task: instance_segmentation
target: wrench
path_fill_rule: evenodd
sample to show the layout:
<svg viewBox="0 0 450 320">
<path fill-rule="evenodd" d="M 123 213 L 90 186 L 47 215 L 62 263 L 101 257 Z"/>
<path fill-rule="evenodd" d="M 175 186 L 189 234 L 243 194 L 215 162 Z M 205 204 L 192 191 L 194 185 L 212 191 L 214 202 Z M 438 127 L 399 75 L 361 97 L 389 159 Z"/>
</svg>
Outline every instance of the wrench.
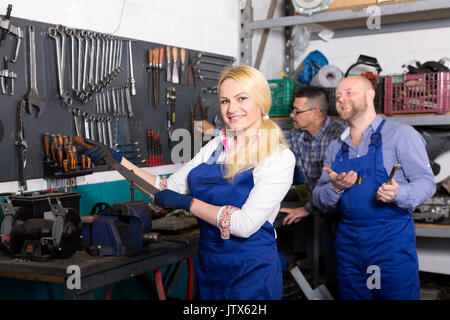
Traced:
<svg viewBox="0 0 450 320">
<path fill-rule="evenodd" d="M 108 116 L 106 119 L 107 123 L 109 139 L 109 144 L 110 148 L 113 148 L 112 136 L 111 123 L 111 118 L 112 120 L 111 116 Z"/>
<path fill-rule="evenodd" d="M 84 126 L 85 138 L 90 139 L 90 135 L 88 119 L 89 114 L 87 112 L 83 112 L 82 115 Z"/>
<path fill-rule="evenodd" d="M 77 108 L 73 108 L 72 110 L 75 126 L 76 131 L 76 135 L 79 136 L 81 135 L 78 120 L 78 118 L 80 114 L 80 110 Z"/>
<path fill-rule="evenodd" d="M 101 120 L 102 127 L 103 143 L 103 144 L 107 145 L 107 139 L 106 130 L 106 126 L 105 122 L 106 120 L 107 119 L 103 118 Z"/>
<path fill-rule="evenodd" d="M 45 107 L 45 103 L 39 95 L 37 90 L 36 67 L 36 61 L 35 38 L 35 33 L 34 26 L 30 25 L 28 26 L 29 33 L 29 57 L 30 67 L 29 71 L 30 75 L 30 90 L 27 95 L 26 99 L 28 100 L 26 107 L 26 111 L 31 114 L 32 110 L 31 110 L 33 106 L 37 108 L 37 116 L 39 117 L 43 112 Z"/>
<path fill-rule="evenodd" d="M 129 59 L 130 77 L 131 91 L 131 95 L 136 95 L 135 79 L 134 76 L 133 65 L 132 48 L 131 41 L 128 42 L 129 55 Z"/>
<path fill-rule="evenodd" d="M 61 48 L 60 39 L 65 46 L 65 34 L 62 26 L 59 25 L 59 29 L 52 27 L 49 28 L 48 31 L 49 36 L 55 40 L 56 57 L 57 69 L 57 73 L 58 89 L 60 98 L 62 99 L 64 104 L 68 105 L 72 105 L 72 100 L 69 93 L 63 89 L 64 69 L 64 64 L 63 57 L 65 57 L 64 50 L 66 48 Z M 59 37 L 58 33 L 61 35 Z"/>
<path fill-rule="evenodd" d="M 128 109 L 128 115 L 130 118 L 134 118 L 134 114 L 132 110 L 131 100 L 129 88 L 127 85 L 125 89 L 127 105 Z"/>
<path fill-rule="evenodd" d="M 95 33 L 89 33 L 88 36 L 91 40 L 91 48 L 90 57 L 89 76 L 89 82 L 88 80 L 91 90 L 93 91 L 95 87 L 94 84 L 94 66 L 95 58 L 94 60 L 95 50 L 95 45 L 94 47 L 95 41 Z"/>
</svg>

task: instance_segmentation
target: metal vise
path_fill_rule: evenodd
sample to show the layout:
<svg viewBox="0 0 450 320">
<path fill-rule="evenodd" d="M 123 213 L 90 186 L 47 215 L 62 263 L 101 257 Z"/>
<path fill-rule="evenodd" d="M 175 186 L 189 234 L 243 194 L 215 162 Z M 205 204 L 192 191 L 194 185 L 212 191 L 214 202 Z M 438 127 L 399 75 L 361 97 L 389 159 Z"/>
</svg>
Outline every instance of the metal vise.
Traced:
<svg viewBox="0 0 450 320">
<path fill-rule="evenodd" d="M 152 222 L 151 218 L 152 214 L 150 204 L 145 201 L 132 201 L 128 202 L 117 203 L 113 205 L 97 215 L 82 217 L 83 233 L 83 237 L 82 244 L 91 255 L 100 256 L 132 256 L 144 252 L 147 248 L 147 243 L 150 242 L 147 236 L 150 232 Z"/>
</svg>

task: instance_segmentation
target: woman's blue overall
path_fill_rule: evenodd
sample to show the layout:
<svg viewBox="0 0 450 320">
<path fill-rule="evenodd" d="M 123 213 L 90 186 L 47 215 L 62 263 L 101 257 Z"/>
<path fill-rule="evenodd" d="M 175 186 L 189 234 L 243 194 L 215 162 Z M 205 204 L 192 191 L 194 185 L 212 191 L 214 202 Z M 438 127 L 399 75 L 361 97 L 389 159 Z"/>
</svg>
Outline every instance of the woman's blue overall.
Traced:
<svg viewBox="0 0 450 320">
<path fill-rule="evenodd" d="M 273 227 L 268 221 L 255 233 L 248 238 L 242 238 L 231 235 L 230 239 L 221 239 L 219 229 L 198 218 L 200 233 L 199 251 L 197 269 L 197 298 L 205 300 L 237 299 L 282 299 L 282 269 L 277 250 L 277 245 Z M 253 169 L 248 170 L 236 176 L 231 183 L 223 178 L 223 172 L 220 164 L 215 162 L 217 152 L 223 152 L 218 149 L 212 155 L 207 163 L 203 163 L 191 170 L 188 176 L 188 183 L 192 196 L 207 203 L 218 206 L 232 205 L 238 208 L 242 208 L 254 185 L 253 174 Z"/>
</svg>

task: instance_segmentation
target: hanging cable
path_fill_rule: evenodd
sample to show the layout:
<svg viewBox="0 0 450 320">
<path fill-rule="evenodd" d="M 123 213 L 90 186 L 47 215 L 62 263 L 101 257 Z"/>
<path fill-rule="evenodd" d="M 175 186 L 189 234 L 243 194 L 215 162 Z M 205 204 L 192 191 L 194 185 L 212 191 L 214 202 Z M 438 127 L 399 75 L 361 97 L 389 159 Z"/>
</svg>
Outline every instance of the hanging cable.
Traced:
<svg viewBox="0 0 450 320">
<path fill-rule="evenodd" d="M 117 26 L 115 30 L 111 33 L 109 34 L 115 34 L 119 29 L 121 25 L 124 11 L 126 0 L 123 0 L 122 8 L 121 11 L 119 21 Z"/>
</svg>

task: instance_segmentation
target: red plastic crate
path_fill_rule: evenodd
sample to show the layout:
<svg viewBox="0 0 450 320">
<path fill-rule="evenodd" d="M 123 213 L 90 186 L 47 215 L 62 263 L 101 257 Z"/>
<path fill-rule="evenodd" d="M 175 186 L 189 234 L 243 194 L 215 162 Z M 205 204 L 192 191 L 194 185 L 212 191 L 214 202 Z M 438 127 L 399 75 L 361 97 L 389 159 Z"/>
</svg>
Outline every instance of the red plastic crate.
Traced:
<svg viewBox="0 0 450 320">
<path fill-rule="evenodd" d="M 450 72 L 438 72 L 434 73 L 410 74 L 387 76 L 385 78 L 384 113 L 387 115 L 399 114 L 422 113 L 430 113 L 443 114 L 450 110 Z"/>
</svg>

